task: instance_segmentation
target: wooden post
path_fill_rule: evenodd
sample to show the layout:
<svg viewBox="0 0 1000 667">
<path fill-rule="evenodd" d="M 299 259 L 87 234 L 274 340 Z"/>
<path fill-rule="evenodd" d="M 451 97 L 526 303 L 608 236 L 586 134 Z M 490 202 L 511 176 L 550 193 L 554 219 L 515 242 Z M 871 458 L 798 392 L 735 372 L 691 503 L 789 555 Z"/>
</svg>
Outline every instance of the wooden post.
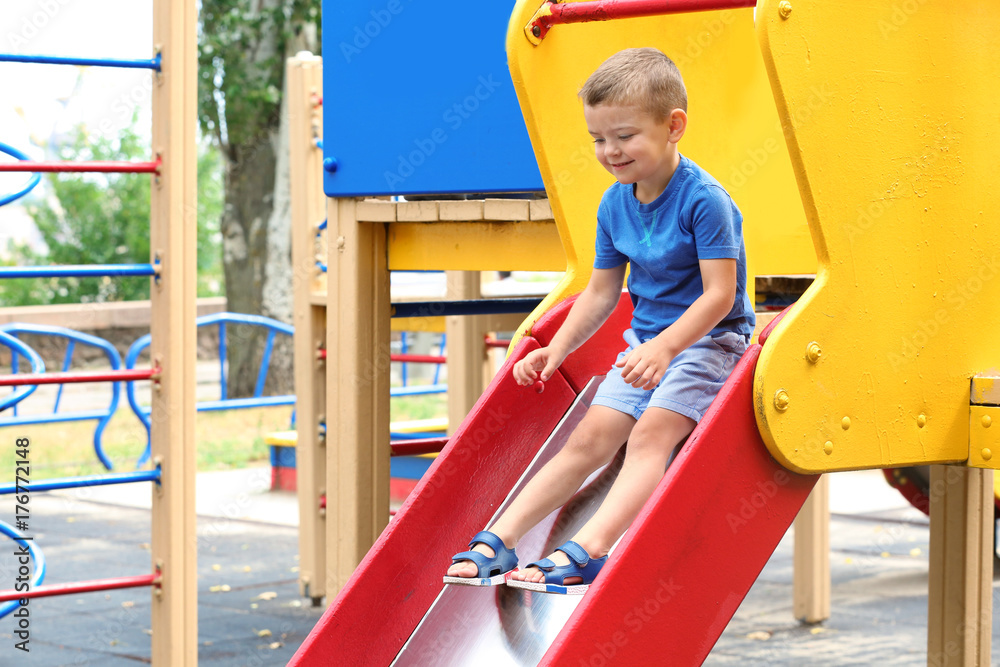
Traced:
<svg viewBox="0 0 1000 667">
<path fill-rule="evenodd" d="M 389 517 L 389 439 L 390 299 L 386 224 L 356 221 L 356 200 L 341 198 L 328 201 L 329 284 L 327 350 L 327 501 L 328 509 L 326 595 L 331 598 L 338 592 L 385 526 Z"/>
<path fill-rule="evenodd" d="M 484 386 L 484 361 L 486 357 L 484 343 L 485 330 L 482 316 L 448 316 L 446 322 L 448 373 L 448 408 L 449 434 L 454 432 L 462 422 L 482 393 Z M 480 273 L 476 271 L 446 271 L 448 300 L 480 299 Z"/>
<path fill-rule="evenodd" d="M 830 609 L 829 480 L 825 474 L 818 481 L 794 521 L 793 607 L 795 618 L 807 623 L 816 623 L 830 618 Z"/>
<path fill-rule="evenodd" d="M 162 54 L 162 70 L 155 78 L 152 94 L 152 148 L 162 159 L 160 174 L 152 179 L 150 236 L 152 261 L 159 264 L 159 274 L 151 287 L 151 360 L 162 368 L 161 380 L 153 386 L 151 412 L 152 457 L 162 466 L 162 481 L 152 492 L 152 561 L 162 574 L 161 589 L 154 589 L 152 607 L 152 664 L 167 667 L 193 666 L 197 664 L 197 601 L 194 422 L 195 418 L 196 282 L 196 196 L 197 50 L 196 31 L 197 9 L 195 0 L 154 0 L 154 45 Z"/>
<path fill-rule="evenodd" d="M 927 665 L 937 667 L 990 665 L 992 618 L 993 527 L 993 470 L 936 465 L 931 467 L 930 506 L 930 530 Z"/>
<path fill-rule="evenodd" d="M 296 425 L 297 433 L 296 453 L 297 491 L 299 503 L 299 581 L 301 595 L 312 598 L 314 606 L 320 604 L 326 593 L 326 537 L 325 512 L 320 509 L 320 497 L 326 490 L 326 452 L 320 430 L 326 407 L 326 381 L 325 362 L 320 359 L 319 352 L 326 342 L 326 275 L 317 265 L 317 261 L 328 262 L 325 254 L 317 255 L 318 225 L 325 217 L 326 202 L 322 184 L 322 152 L 314 143 L 321 138 L 322 118 L 322 59 L 306 52 L 289 59 L 287 68 L 290 118 L 290 161 L 293 277 L 294 292 Z"/>
</svg>

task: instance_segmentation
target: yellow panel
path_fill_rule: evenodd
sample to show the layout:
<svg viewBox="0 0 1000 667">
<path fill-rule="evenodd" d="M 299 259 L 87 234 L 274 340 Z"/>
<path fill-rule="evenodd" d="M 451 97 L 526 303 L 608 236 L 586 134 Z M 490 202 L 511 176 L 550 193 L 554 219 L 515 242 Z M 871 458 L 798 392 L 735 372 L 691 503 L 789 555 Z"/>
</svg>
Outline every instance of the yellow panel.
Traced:
<svg viewBox="0 0 1000 667">
<path fill-rule="evenodd" d="M 995 36 L 1000 33 L 1000 5 L 993 0 L 957 3 L 920 3 L 917 10 L 901 14 L 893 0 L 792 0 L 788 18 L 781 18 L 777 0 L 758 5 L 757 28 L 790 147 L 820 265 L 817 280 L 769 340 L 758 364 L 754 390 L 758 422 L 771 453 L 783 464 L 802 473 L 964 461 L 968 458 L 970 377 L 1000 365 L 996 333 L 1000 328 L 997 216 L 997 126 L 999 118 L 994 92 L 1000 75 Z"/>
<path fill-rule="evenodd" d="M 398 222 L 389 224 L 389 270 L 488 270 L 561 271 L 566 265 L 556 226 L 551 222 L 528 222 L 489 221 L 485 222 Z"/>
<path fill-rule="evenodd" d="M 626 47 L 657 46 L 678 63 L 689 93 L 689 126 L 679 150 L 710 172 L 730 191 L 743 213 L 750 275 L 807 274 L 815 272 L 816 261 L 766 73 L 753 30 L 753 9 L 746 9 L 554 26 L 536 48 L 526 38 L 523 28 L 542 3 L 537 0 L 520 0 L 514 9 L 507 37 L 507 53 L 512 76 L 569 264 L 564 280 L 527 321 L 532 322 L 553 304 L 583 289 L 592 271 L 597 204 L 613 178 L 597 163 L 577 94 L 587 77 L 609 56 Z"/>
<path fill-rule="evenodd" d="M 404 331 L 410 332 L 414 331 L 438 333 L 443 333 L 445 330 L 445 318 L 442 316 L 429 316 L 425 317 L 401 318 L 391 318 L 390 323 L 391 331 L 397 332 Z"/>
</svg>

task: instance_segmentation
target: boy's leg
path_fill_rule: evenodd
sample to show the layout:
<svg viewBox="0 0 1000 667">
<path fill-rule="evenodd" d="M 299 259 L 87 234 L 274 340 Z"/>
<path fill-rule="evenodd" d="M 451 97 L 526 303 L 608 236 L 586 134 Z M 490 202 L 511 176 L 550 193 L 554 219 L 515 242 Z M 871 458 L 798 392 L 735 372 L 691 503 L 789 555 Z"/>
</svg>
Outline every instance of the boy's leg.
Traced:
<svg viewBox="0 0 1000 667">
<path fill-rule="evenodd" d="M 671 452 L 693 429 L 697 422 L 689 418 L 664 408 L 650 407 L 643 413 L 629 436 L 623 466 L 607 496 L 596 513 L 572 539 L 583 547 L 594 559 L 606 555 L 615 542 L 631 524 L 662 478 Z M 535 567 L 515 572 L 514 579 L 540 582 L 544 580 L 543 574 Z M 548 556 L 558 565 L 569 565 L 568 557 L 560 551 Z M 569 578 L 565 584 L 580 583 Z"/>
<path fill-rule="evenodd" d="M 627 439 L 636 422 L 633 417 L 608 407 L 597 405 L 591 407 L 570 436 L 565 446 L 529 480 L 523 489 L 513 500 L 510 505 L 489 529 L 501 538 L 508 548 L 514 548 L 518 540 L 539 521 L 569 500 L 591 473 L 609 461 Z M 477 566 L 470 561 L 461 561 L 449 567 L 448 576 L 477 577 Z M 473 549 L 491 557 L 495 554 L 491 548 L 478 543 Z"/>
</svg>

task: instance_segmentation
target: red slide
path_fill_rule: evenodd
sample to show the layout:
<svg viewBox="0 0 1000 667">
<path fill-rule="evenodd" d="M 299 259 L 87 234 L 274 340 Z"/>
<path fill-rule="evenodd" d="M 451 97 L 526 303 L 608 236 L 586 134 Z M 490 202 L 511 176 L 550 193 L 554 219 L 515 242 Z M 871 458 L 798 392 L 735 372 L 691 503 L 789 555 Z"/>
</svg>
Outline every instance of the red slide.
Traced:
<svg viewBox="0 0 1000 667">
<path fill-rule="evenodd" d="M 774 462 L 759 438 L 752 406 L 753 373 L 761 347 L 751 347 L 582 601 L 508 588 L 444 587 L 440 580 L 453 554 L 464 549 L 469 536 L 486 526 L 528 469 L 537 466 L 536 454 L 572 425 L 564 417 L 595 375 L 604 375 L 622 345 L 621 333 L 628 325 L 632 310 L 626 294 L 612 318 L 587 344 L 571 356 L 541 394 L 514 384 L 509 367 L 531 350 L 547 343 L 569 310 L 569 301 L 551 311 L 519 346 L 292 659 L 289 665 L 439 665 L 454 664 L 629 665 L 698 665 L 704 660 L 799 510 L 817 478 L 791 473 Z M 527 538 L 518 547 L 522 561 L 535 557 L 521 549 Z"/>
</svg>

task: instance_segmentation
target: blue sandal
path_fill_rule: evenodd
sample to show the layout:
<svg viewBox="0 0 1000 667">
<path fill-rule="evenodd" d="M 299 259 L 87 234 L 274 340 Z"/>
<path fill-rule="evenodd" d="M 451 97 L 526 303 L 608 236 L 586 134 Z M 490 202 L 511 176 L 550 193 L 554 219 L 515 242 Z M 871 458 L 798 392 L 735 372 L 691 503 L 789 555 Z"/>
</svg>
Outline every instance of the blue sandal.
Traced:
<svg viewBox="0 0 1000 667">
<path fill-rule="evenodd" d="M 500 538 L 492 532 L 483 530 L 476 534 L 469 543 L 470 550 L 477 543 L 485 544 L 494 550 L 495 556 L 491 558 L 472 550 L 459 553 L 452 557 L 453 564 L 463 560 L 470 560 L 477 566 L 479 577 L 465 577 L 443 576 L 444 584 L 451 584 L 473 586 L 495 586 L 504 583 L 512 572 L 517 568 L 518 558 L 514 549 L 508 549 Z"/>
<path fill-rule="evenodd" d="M 608 559 L 607 555 L 600 558 L 592 558 L 584 548 L 572 541 L 568 541 L 555 550 L 564 552 L 570 559 L 570 565 L 558 565 L 549 558 L 530 563 L 526 567 L 536 567 L 544 573 L 544 582 L 532 582 L 508 579 L 507 586 L 542 592 L 575 595 L 581 595 L 585 593 Z M 565 580 L 571 577 L 580 577 L 583 583 L 566 585 Z"/>
</svg>

